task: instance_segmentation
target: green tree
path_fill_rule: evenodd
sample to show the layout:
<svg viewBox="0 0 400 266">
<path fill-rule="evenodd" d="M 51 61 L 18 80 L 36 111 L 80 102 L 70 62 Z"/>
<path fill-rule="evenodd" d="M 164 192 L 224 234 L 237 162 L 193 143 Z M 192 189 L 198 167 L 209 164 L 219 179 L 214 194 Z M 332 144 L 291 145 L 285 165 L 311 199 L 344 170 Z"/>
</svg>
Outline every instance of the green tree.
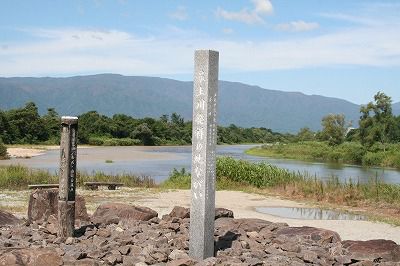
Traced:
<svg viewBox="0 0 400 266">
<path fill-rule="evenodd" d="M 47 110 L 47 114 L 42 117 L 43 122 L 48 135 L 48 138 L 52 144 L 59 144 L 60 138 L 60 118 L 58 114 L 55 110 L 54 108 L 50 108 Z"/>
<path fill-rule="evenodd" d="M 176 125 L 181 126 L 185 125 L 184 124 L 184 119 L 178 114 L 174 112 L 173 114 L 172 112 L 171 118 L 171 122 Z"/>
<path fill-rule="evenodd" d="M 380 142 L 382 145 L 385 152 L 387 143 L 396 139 L 396 129 L 395 131 L 396 124 L 396 120 L 392 113 L 391 100 L 392 98 L 381 92 L 378 92 L 374 97 L 374 102 L 370 102 L 366 105 L 361 106 L 360 111 L 361 114 L 359 123 L 360 129 L 360 139 L 363 145 L 372 146 L 376 142 Z"/>
<path fill-rule="evenodd" d="M 146 123 L 141 123 L 143 124 L 138 125 L 134 132 L 132 133 L 132 137 L 141 140 L 144 146 L 145 145 L 153 145 L 154 143 L 153 137 L 153 133 L 152 131 Z"/>
<path fill-rule="evenodd" d="M 11 138 L 9 130 L 10 130 L 10 128 L 6 114 L 6 113 L 0 110 L 0 141 L 2 141 L 5 143 L 9 143 L 11 142 Z"/>
<path fill-rule="evenodd" d="M 113 127 L 112 119 L 106 116 L 100 114 L 96 111 L 90 111 L 79 116 L 79 131 L 78 138 L 81 143 L 88 143 L 90 137 L 102 137 L 100 136 L 111 137 L 112 135 Z"/>
<path fill-rule="evenodd" d="M 48 136 L 45 126 L 38 112 L 37 106 L 32 102 L 28 102 L 24 108 L 14 109 L 7 112 L 7 118 L 9 126 L 9 132 L 12 137 L 11 142 L 14 143 L 35 143 L 47 140 Z"/>
<path fill-rule="evenodd" d="M 310 128 L 306 127 L 302 128 L 301 128 L 296 137 L 298 141 L 310 141 L 315 140 L 315 132 L 313 132 Z"/>
<path fill-rule="evenodd" d="M 113 126 L 111 128 L 113 129 L 112 134 L 113 137 L 118 138 L 128 138 L 134 130 L 136 125 L 137 125 L 138 121 L 132 117 L 124 114 L 115 114 L 112 119 Z"/>
<path fill-rule="evenodd" d="M 328 141 L 330 146 L 331 145 L 337 145 L 343 143 L 344 141 L 346 130 L 347 132 L 348 125 L 346 124 L 345 117 L 343 114 L 330 114 L 324 117 L 323 116 L 321 123 L 323 128 L 320 135 L 322 139 Z"/>
</svg>

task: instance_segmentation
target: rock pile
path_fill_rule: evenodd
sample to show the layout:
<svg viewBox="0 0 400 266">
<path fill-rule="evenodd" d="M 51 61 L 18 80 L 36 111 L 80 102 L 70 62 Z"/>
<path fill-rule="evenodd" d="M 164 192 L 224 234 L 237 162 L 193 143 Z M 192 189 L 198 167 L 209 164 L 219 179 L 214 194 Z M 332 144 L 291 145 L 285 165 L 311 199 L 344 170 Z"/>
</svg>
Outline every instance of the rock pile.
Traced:
<svg viewBox="0 0 400 266">
<path fill-rule="evenodd" d="M 34 221 L 29 224 L 5 226 L 0 227 L 0 265 L 102 265 L 168 265 L 172 266 L 185 265 L 400 265 L 400 247 L 392 241 L 384 240 L 360 241 L 342 241 L 336 232 L 312 227 L 291 227 L 283 223 L 274 223 L 258 219 L 235 219 L 231 211 L 224 209 L 216 209 L 215 234 L 215 256 L 202 261 L 195 261 L 188 256 L 189 238 L 189 208 L 175 207 L 169 215 L 165 215 L 160 219 L 155 211 L 148 208 L 118 204 L 104 204 L 98 208 L 91 221 L 77 229 L 75 238 L 62 239 L 56 236 L 56 216 L 50 215 L 46 221 Z"/>
</svg>

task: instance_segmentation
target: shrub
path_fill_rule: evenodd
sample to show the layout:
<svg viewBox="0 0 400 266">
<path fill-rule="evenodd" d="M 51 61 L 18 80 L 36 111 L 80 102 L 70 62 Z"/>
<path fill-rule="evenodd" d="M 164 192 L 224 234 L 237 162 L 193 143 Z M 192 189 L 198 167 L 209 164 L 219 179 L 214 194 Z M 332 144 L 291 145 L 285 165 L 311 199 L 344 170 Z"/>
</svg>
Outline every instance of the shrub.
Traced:
<svg viewBox="0 0 400 266">
<path fill-rule="evenodd" d="M 363 157 L 366 153 L 366 148 L 359 143 L 353 142 L 346 142 L 341 145 L 338 148 L 343 155 L 343 161 L 345 162 L 357 164 L 361 164 L 362 163 Z"/>
<path fill-rule="evenodd" d="M 185 168 L 182 168 L 179 172 L 178 170 L 174 168 L 167 180 L 164 181 L 161 185 L 162 187 L 172 189 L 190 189 L 191 185 L 191 174 L 186 172 Z"/>
<path fill-rule="evenodd" d="M 7 159 L 8 157 L 7 148 L 0 140 L 0 159 Z"/>
<path fill-rule="evenodd" d="M 384 158 L 384 154 L 381 152 L 368 152 L 363 156 L 362 163 L 363 165 L 368 166 L 380 166 Z"/>
<path fill-rule="evenodd" d="M 88 143 L 89 145 L 102 146 L 130 146 L 139 145 L 140 143 L 140 141 L 136 139 L 126 138 L 115 138 L 95 137 L 90 137 Z"/>
</svg>

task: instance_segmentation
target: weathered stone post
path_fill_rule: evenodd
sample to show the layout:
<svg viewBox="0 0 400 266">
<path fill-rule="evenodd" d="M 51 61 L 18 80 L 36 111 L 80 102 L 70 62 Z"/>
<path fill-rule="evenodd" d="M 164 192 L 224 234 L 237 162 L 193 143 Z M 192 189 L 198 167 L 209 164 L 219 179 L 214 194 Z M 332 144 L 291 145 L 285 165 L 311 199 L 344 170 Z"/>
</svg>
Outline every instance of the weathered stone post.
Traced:
<svg viewBox="0 0 400 266">
<path fill-rule="evenodd" d="M 59 185 L 58 215 L 59 227 L 58 236 L 63 237 L 72 237 L 74 234 L 75 212 L 75 203 L 76 181 L 77 144 L 78 117 L 73 117 L 63 116 L 61 119 L 61 125 L 62 127 L 61 132 L 60 155 Z"/>
<path fill-rule="evenodd" d="M 217 115 L 218 75 L 218 64 L 219 54 L 217 51 L 205 50 L 196 50 L 195 55 L 194 86 L 193 97 L 193 119 L 192 142 L 192 161 L 191 192 L 190 227 L 189 253 L 191 257 L 200 260 L 214 256 L 214 230 L 215 208 L 215 190 L 216 166 Z"/>
</svg>

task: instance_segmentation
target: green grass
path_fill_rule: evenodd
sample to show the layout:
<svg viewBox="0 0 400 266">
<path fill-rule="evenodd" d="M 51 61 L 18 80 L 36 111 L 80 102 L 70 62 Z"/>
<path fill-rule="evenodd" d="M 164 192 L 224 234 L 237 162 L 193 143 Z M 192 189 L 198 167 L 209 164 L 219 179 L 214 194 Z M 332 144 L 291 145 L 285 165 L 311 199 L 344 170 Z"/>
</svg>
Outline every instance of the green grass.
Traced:
<svg viewBox="0 0 400 266">
<path fill-rule="evenodd" d="M 32 169 L 18 165 L 12 165 L 10 166 L 0 166 L 0 189 L 16 189 L 14 190 L 26 189 L 29 184 L 44 184 L 59 183 L 59 176 L 44 170 Z M 94 172 L 90 174 L 83 172 L 77 172 L 77 185 L 82 187 L 84 182 L 115 182 L 122 183 L 128 187 L 152 187 L 156 186 L 154 181 L 151 177 L 145 176 L 137 176 L 125 173 L 116 175 L 110 175 L 100 172 Z"/>
<path fill-rule="evenodd" d="M 49 173 L 48 171 L 30 169 L 26 167 L 18 165 L 13 165 L 9 166 L 0 167 L 0 189 L 26 189 L 29 184 L 39 184 L 54 183 L 58 183 L 58 177 Z"/>
<path fill-rule="evenodd" d="M 294 159 L 306 161 L 311 161 L 328 162 L 353 164 L 365 166 L 374 166 L 400 168 L 400 144 L 386 144 L 385 149 L 384 150 L 382 145 L 377 144 L 369 148 L 368 149 L 357 142 L 346 142 L 336 146 L 331 146 L 326 142 L 306 141 L 304 142 L 281 144 L 265 145 L 247 150 L 246 153 L 250 155 L 262 156 L 278 158 Z"/>
<path fill-rule="evenodd" d="M 113 163 L 113 160 L 108 159 L 104 161 L 106 162 L 104 163 Z"/>
</svg>

